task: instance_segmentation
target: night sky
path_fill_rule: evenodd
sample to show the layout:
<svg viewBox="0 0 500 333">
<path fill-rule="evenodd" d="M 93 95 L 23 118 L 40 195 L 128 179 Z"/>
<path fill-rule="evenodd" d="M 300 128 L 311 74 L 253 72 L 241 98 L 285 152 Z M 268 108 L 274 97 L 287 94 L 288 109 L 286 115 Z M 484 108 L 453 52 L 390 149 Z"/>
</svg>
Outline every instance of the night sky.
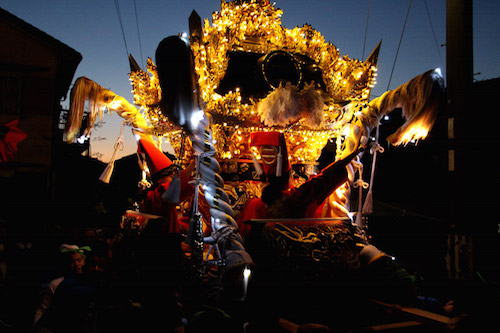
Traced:
<svg viewBox="0 0 500 333">
<path fill-rule="evenodd" d="M 212 12 L 220 10 L 220 0 L 189 0 L 179 1 L 157 0 L 142 1 L 125 0 L 115 1 L 107 0 L 67 1 L 49 0 L 42 1 L 22 0 L 1 0 L 0 6 L 6 10 L 71 47 L 82 54 L 83 58 L 73 78 L 85 76 L 133 102 L 130 84 L 128 80 L 129 67 L 127 52 L 132 54 L 141 67 L 149 56 L 154 60 L 155 50 L 162 39 L 188 30 L 188 17 L 193 9 L 203 18 L 211 19 Z M 381 40 L 382 44 L 379 56 L 377 84 L 372 91 L 372 96 L 379 96 L 388 89 L 394 89 L 416 76 L 432 68 L 440 67 L 446 78 L 446 0 L 429 0 L 403 1 L 397 0 L 361 1 L 285 0 L 276 2 L 274 6 L 283 10 L 282 23 L 288 29 L 308 23 L 339 49 L 341 55 L 348 55 L 352 58 L 364 60 Z M 486 0 L 476 0 L 473 7 L 474 65 L 475 80 L 483 80 L 500 77 L 500 47 L 497 40 L 500 29 L 500 1 Z M 105 116 L 103 127 L 95 130 L 91 139 L 92 154 L 102 154 L 104 162 L 108 160 L 115 141 L 119 134 L 121 118 L 114 114 Z M 132 134 L 127 130 L 125 134 L 125 149 L 118 154 L 117 158 L 134 153 L 137 147 Z M 410 1 L 411 6 L 399 52 L 395 61 L 397 51 Z M 119 17 L 123 23 L 124 31 L 122 35 Z M 68 101 L 63 101 L 63 107 L 68 107 Z"/>
</svg>

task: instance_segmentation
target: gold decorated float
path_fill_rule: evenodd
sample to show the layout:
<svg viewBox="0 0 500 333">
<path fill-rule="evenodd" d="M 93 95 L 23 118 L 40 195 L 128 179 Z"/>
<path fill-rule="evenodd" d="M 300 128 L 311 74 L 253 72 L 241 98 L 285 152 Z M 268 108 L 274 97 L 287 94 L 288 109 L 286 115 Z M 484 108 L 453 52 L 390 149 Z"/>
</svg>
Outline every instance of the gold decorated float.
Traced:
<svg viewBox="0 0 500 333">
<path fill-rule="evenodd" d="M 213 14 L 211 26 L 206 19 L 203 30 L 199 36 L 193 33 L 190 42 L 194 54 L 201 97 L 205 105 L 205 110 L 214 117 L 213 134 L 219 160 L 249 159 L 248 138 L 250 132 L 271 130 L 283 132 L 290 148 L 291 163 L 315 163 L 328 140 L 336 140 L 345 136 L 350 125 L 367 105 L 370 91 L 375 83 L 376 71 L 376 53 L 365 62 L 342 56 L 334 45 L 325 41 L 321 33 L 306 25 L 300 28 L 286 29 L 281 24 L 282 11 L 269 4 L 258 2 L 247 2 L 240 4 L 236 2 L 222 2 L 221 11 Z M 157 107 L 151 106 L 158 103 L 161 95 L 155 66 L 149 58 L 147 73 L 141 70 L 133 71 L 130 76 L 134 90 L 134 104 L 141 106 L 156 135 L 165 136 L 178 153 L 180 146 L 177 139 L 178 132 L 173 130 L 166 115 Z M 219 89 L 233 55 L 243 53 L 256 55 L 262 69 L 265 97 L 243 96 L 239 87 L 223 92 Z M 297 79 L 284 88 L 275 84 L 265 75 L 272 74 L 272 69 L 265 70 L 266 65 L 273 66 L 273 58 L 284 61 L 294 69 Z M 273 101 L 282 90 L 291 95 L 290 104 L 295 110 L 285 110 Z M 316 75 L 322 82 L 304 82 L 306 78 L 302 77 L 305 70 L 319 72 L 323 75 Z M 265 106 L 274 105 L 276 109 L 274 114 Z"/>
<path fill-rule="evenodd" d="M 302 167 L 308 177 L 315 173 L 318 159 L 327 143 L 336 143 L 336 159 L 347 156 L 361 147 L 367 147 L 373 130 L 377 127 L 381 118 L 399 107 L 406 122 L 387 140 L 396 146 L 425 138 L 432 127 L 443 97 L 443 80 L 438 70 L 431 70 L 370 101 L 370 90 L 376 83 L 377 61 L 380 43 L 364 62 L 341 55 L 339 50 L 309 25 L 287 29 L 281 25 L 282 11 L 267 1 L 221 1 L 221 10 L 212 15 L 212 25 L 206 19 L 203 24 L 194 10 L 191 16 L 189 36 L 183 36 L 192 53 L 194 72 L 197 88 L 193 92 L 203 113 L 200 117 L 206 120 L 206 126 L 190 136 L 191 149 L 181 149 L 186 129 L 175 122 L 161 106 L 163 94 L 157 64 L 148 58 L 146 70 L 141 69 L 131 56 L 130 80 L 133 88 L 135 106 L 86 78 L 78 79 L 73 89 L 70 116 L 67 127 L 67 138 L 73 140 L 81 123 L 84 101 L 89 100 L 91 104 L 88 128 L 85 133 L 89 132 L 102 109 L 115 110 L 140 136 L 170 143 L 179 159 L 188 160 L 195 154 L 199 159 L 207 158 L 213 174 L 218 172 L 225 175 L 224 196 L 232 211 L 227 210 L 220 215 L 229 220 L 218 225 L 220 218 L 212 216 L 215 232 L 210 239 L 213 245 L 226 234 L 226 226 L 234 226 L 233 212 L 237 213 L 252 197 L 259 197 L 262 185 L 253 171 L 252 157 L 260 158 L 258 151 L 252 151 L 249 142 L 250 133 L 262 131 L 275 131 L 284 133 L 291 165 Z M 349 199 L 352 186 L 363 186 L 360 159 L 349 165 L 349 181 L 333 192 L 327 200 L 322 213 L 322 218 L 352 219 Z M 205 190 L 204 194 L 209 202 L 211 214 L 216 214 L 220 204 Z M 286 229 L 292 236 L 304 231 Z M 199 163 L 199 173 L 203 172 L 203 163 Z M 357 220 L 357 227 L 364 226 Z M 357 217 L 362 213 L 359 206 Z M 279 238 L 286 233 L 280 231 Z M 201 142 L 194 142 L 197 136 Z"/>
</svg>

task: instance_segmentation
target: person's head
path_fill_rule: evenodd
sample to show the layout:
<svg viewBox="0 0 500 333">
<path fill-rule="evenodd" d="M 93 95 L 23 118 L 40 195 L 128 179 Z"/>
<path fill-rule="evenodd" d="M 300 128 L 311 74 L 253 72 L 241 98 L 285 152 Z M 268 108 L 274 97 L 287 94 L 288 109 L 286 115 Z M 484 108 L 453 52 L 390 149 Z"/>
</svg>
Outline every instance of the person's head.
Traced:
<svg viewBox="0 0 500 333">
<path fill-rule="evenodd" d="M 69 264 L 71 272 L 75 274 L 82 274 L 85 264 L 85 257 L 80 253 L 76 252 L 74 253 L 68 254 L 69 258 Z"/>
<path fill-rule="evenodd" d="M 86 265 L 88 270 L 88 271 L 99 274 L 104 272 L 106 269 L 108 264 L 108 260 L 107 256 L 103 254 L 94 253 L 90 255 Z"/>
<path fill-rule="evenodd" d="M 100 241 L 102 238 L 102 230 L 94 227 L 86 227 L 82 230 L 81 241 L 84 244 L 91 244 L 95 242 Z"/>
<path fill-rule="evenodd" d="M 86 267 L 87 271 L 96 274 L 100 274 L 106 271 L 108 266 L 109 260 L 109 248 L 108 244 L 104 241 L 100 241 L 92 243 L 92 251 L 87 255 L 86 262 Z"/>
<path fill-rule="evenodd" d="M 84 270 L 86 259 L 85 251 L 90 251 L 90 248 L 87 246 L 81 247 L 81 248 L 76 245 L 61 244 L 59 251 L 63 255 L 65 259 L 65 263 L 67 264 L 66 268 L 68 272 L 75 274 L 82 274 Z"/>
<path fill-rule="evenodd" d="M 153 176 L 153 182 L 158 185 L 166 184 L 171 182 L 173 179 L 174 174 L 177 169 L 178 169 L 177 166 L 172 164 L 172 165 L 158 172 L 154 175 Z"/>
</svg>

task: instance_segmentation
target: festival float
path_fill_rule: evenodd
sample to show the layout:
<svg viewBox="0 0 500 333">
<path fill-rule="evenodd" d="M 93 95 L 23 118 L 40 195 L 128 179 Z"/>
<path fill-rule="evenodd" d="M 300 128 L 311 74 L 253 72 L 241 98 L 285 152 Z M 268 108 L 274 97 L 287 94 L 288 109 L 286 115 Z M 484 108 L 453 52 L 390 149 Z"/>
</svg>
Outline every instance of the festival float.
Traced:
<svg viewBox="0 0 500 333">
<path fill-rule="evenodd" d="M 66 129 L 67 141 L 72 142 L 80 129 L 87 101 L 89 112 L 84 136 L 88 136 L 97 120 L 105 110 L 114 111 L 124 119 L 121 127 L 130 126 L 137 138 L 152 142 L 160 149 L 163 144 L 170 144 L 180 166 L 195 160 L 194 195 L 189 212 L 189 229 L 190 259 L 198 276 L 203 276 L 208 265 L 215 265 L 222 276 L 234 266 L 246 267 L 242 278 L 248 283 L 248 271 L 260 253 L 250 250 L 256 243 L 241 234 L 242 224 L 258 226 L 256 239 L 264 237 L 269 250 L 275 252 L 280 261 L 293 262 L 286 268 L 323 271 L 329 267 L 349 267 L 359 265 L 359 253 L 370 246 L 363 216 L 372 212 L 371 189 L 377 153 L 384 151 L 378 142 L 379 121 L 393 110 L 400 109 L 406 122 L 387 140 L 393 145 L 405 145 L 425 138 L 431 129 L 443 101 L 444 82 L 438 68 L 419 75 L 397 88 L 370 100 L 370 91 L 376 83 L 379 44 L 365 61 L 360 61 L 341 54 L 339 50 L 310 25 L 288 29 L 281 25 L 282 11 L 267 1 L 222 1 L 220 11 L 213 14 L 211 23 L 201 20 L 194 10 L 189 19 L 189 36 L 170 36 L 161 41 L 156 51 L 155 60 L 147 59 L 147 69 L 141 69 L 130 54 L 130 79 L 134 94 L 133 104 L 86 77 L 77 78 L 71 93 L 71 106 Z M 327 144 L 335 145 L 335 161 L 341 161 L 348 157 L 347 180 L 330 190 L 326 198 L 313 215 L 273 219 L 236 222 L 240 213 L 251 200 L 260 197 L 265 183 L 262 169 L 270 164 L 290 164 L 295 189 L 318 174 L 318 160 Z M 266 150 L 264 145 L 251 144 L 257 133 L 277 133 L 284 138 L 287 155 L 276 149 Z M 363 179 L 361 156 L 368 153 L 373 154 L 371 179 L 369 183 Z M 139 186 L 150 187 L 148 165 L 139 159 L 144 174 Z M 355 210 L 350 207 L 350 196 L 357 188 L 360 199 Z M 109 182 L 114 162 L 114 156 L 100 179 Z"/>
</svg>

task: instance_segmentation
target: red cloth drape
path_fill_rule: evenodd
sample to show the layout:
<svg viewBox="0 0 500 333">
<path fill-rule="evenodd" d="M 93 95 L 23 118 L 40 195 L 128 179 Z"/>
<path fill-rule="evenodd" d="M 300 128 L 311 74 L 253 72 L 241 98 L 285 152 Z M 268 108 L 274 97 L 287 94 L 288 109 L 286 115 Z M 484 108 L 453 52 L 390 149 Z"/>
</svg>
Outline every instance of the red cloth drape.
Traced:
<svg viewBox="0 0 500 333">
<path fill-rule="evenodd" d="M 16 119 L 4 125 L 5 132 L 0 135 L 0 163 L 6 162 L 8 160 L 14 158 L 14 153 L 18 151 L 17 144 L 22 141 L 27 137 L 27 133 L 24 132 L 18 128 L 18 119 Z"/>
</svg>

